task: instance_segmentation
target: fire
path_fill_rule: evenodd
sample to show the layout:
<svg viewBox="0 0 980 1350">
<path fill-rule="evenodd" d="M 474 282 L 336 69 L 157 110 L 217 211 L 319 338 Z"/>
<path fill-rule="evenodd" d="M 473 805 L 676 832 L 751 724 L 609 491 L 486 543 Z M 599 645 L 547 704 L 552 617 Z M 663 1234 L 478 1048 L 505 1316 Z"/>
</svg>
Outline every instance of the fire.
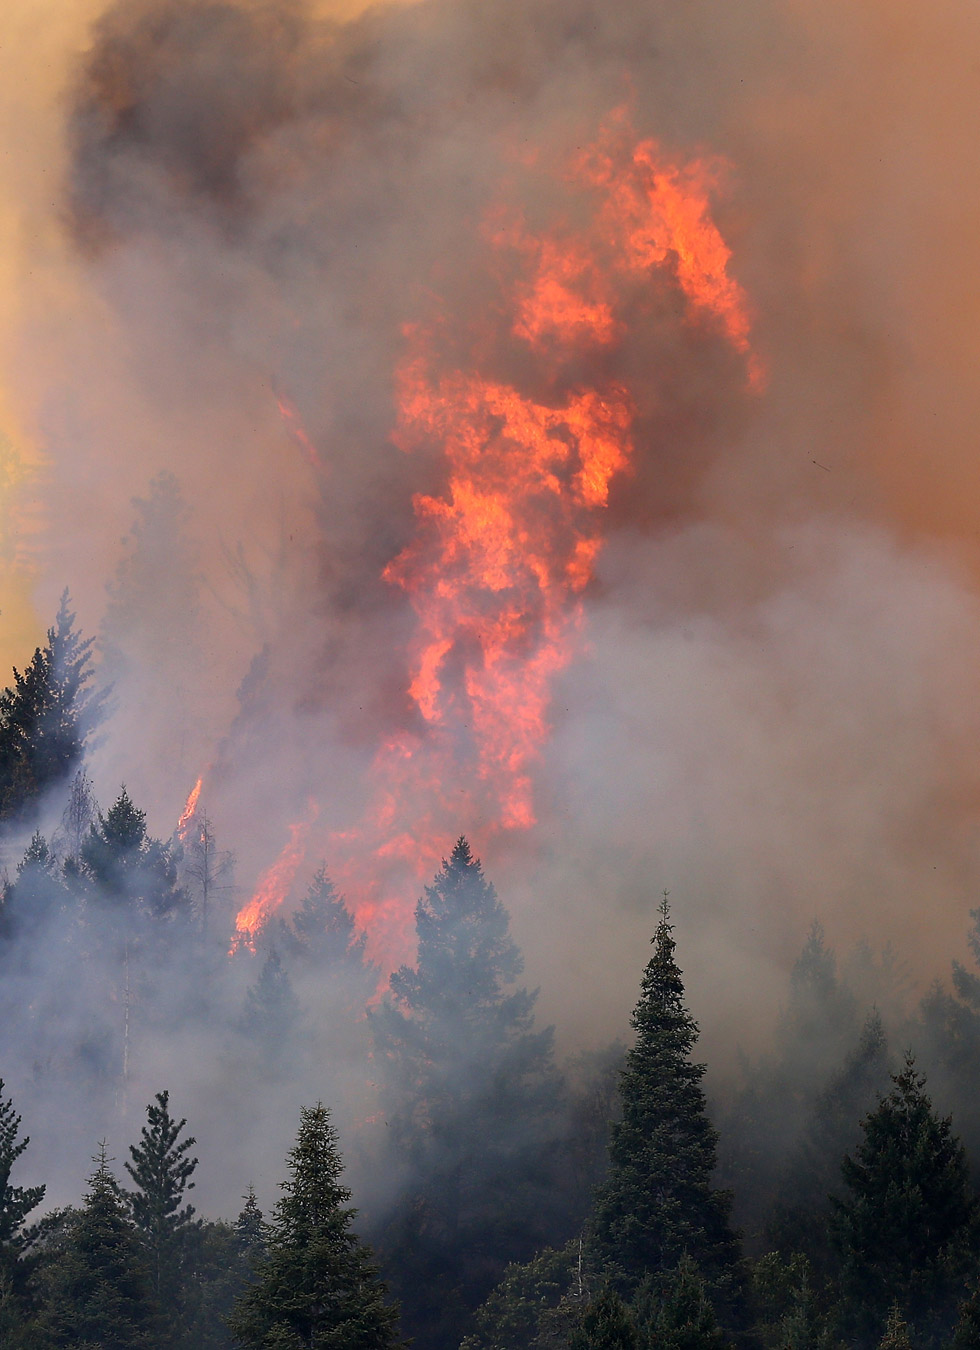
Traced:
<svg viewBox="0 0 980 1350">
<path fill-rule="evenodd" d="M 379 748 L 372 767 L 373 803 L 357 828 L 330 836 L 330 854 L 346 858 L 337 873 L 371 939 L 375 958 L 403 959 L 416 891 L 456 833 L 528 830 L 535 824 L 534 768 L 549 734 L 553 680 L 582 646 L 583 598 L 603 544 L 603 519 L 614 479 L 629 473 L 634 454 L 635 394 L 616 373 L 615 351 L 629 340 L 630 314 L 657 271 L 668 273 L 684 302 L 687 322 L 707 325 L 746 359 L 750 383 L 761 380 L 749 349 L 750 326 L 745 297 L 729 270 L 731 254 L 710 213 L 721 167 L 705 158 L 674 165 L 653 140 L 636 140 L 625 111 L 612 116 L 595 144 L 564 168 L 563 190 L 575 197 L 574 226 L 559 214 L 549 229 L 532 230 L 520 210 L 499 208 L 486 218 L 483 235 L 503 290 L 485 315 L 470 316 L 449 333 L 444 312 L 405 328 L 405 351 L 396 375 L 398 413 L 394 442 L 406 454 L 441 464 L 441 487 L 414 497 L 415 536 L 384 568 L 385 581 L 404 592 L 417 620 L 407 659 L 406 695 L 412 715 L 402 730 Z M 273 904 L 271 883 L 260 890 L 237 928 L 250 931 Z"/>
<path fill-rule="evenodd" d="M 203 776 L 199 776 L 189 794 L 176 828 L 176 835 L 182 843 L 186 843 L 190 825 L 198 806 L 203 784 Z"/>
<path fill-rule="evenodd" d="M 307 456 L 312 466 L 322 473 L 325 467 L 317 450 L 305 428 L 296 407 L 273 385 L 273 390 L 279 411 L 292 437 Z"/>
<path fill-rule="evenodd" d="M 260 877 L 253 896 L 236 916 L 236 931 L 232 951 L 242 944 L 254 950 L 254 936 L 281 906 L 288 896 L 297 874 L 305 858 L 308 836 L 318 814 L 316 802 L 309 802 L 307 819 L 288 825 L 289 839 L 277 859 Z"/>
</svg>

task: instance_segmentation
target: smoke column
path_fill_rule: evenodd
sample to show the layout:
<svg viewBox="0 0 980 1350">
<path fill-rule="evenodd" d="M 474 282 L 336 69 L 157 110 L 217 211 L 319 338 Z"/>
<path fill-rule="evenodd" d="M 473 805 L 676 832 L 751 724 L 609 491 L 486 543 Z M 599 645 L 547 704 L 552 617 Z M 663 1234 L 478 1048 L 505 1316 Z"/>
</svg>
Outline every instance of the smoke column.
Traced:
<svg viewBox="0 0 980 1350">
<path fill-rule="evenodd" d="M 402 960 L 413 888 L 464 828 L 510 908 L 544 1007 L 571 1041 L 622 1027 L 661 889 L 671 889 L 694 998 L 711 1045 L 751 1036 L 814 915 L 842 942 L 866 935 L 914 955 L 923 980 L 946 966 L 976 895 L 980 654 L 977 562 L 975 152 L 977 16 L 971 6 L 859 3 L 838 14 L 805 0 L 728 5 L 430 0 L 369 8 L 167 0 L 64 6 L 13 0 L 5 15 L 0 110 L 12 149 L 2 164 L 0 348 L 0 603 L 5 661 L 22 662 L 68 583 L 85 629 L 100 632 L 118 706 L 91 768 L 104 804 L 124 780 L 160 835 L 172 830 L 197 779 L 221 840 L 236 850 L 244 902 L 302 835 L 293 883 L 303 886 L 322 858 L 379 930 L 378 955 Z M 426 670 L 457 690 L 488 656 L 424 646 L 417 532 L 447 501 L 447 436 L 418 400 L 435 386 L 422 347 L 450 371 L 474 371 L 567 418 L 573 389 L 629 390 L 629 463 L 610 472 L 588 576 L 569 588 L 567 646 L 540 687 L 541 739 L 525 755 L 502 722 L 487 741 L 511 750 L 521 799 L 507 806 L 479 775 L 478 736 L 425 693 Z M 543 273 L 547 241 L 591 238 L 599 147 L 618 116 L 682 176 L 697 165 L 735 309 L 692 304 L 679 245 L 615 292 L 608 339 L 556 341 L 500 308 Z M 379 803 L 377 768 L 439 724 L 467 772 L 440 788 L 414 851 L 355 848 Z M 586 255 L 570 286 L 601 329 L 605 299 Z M 569 546 L 568 520 L 537 516 L 550 564 Z M 420 378 L 411 414 L 404 386 Z"/>
</svg>

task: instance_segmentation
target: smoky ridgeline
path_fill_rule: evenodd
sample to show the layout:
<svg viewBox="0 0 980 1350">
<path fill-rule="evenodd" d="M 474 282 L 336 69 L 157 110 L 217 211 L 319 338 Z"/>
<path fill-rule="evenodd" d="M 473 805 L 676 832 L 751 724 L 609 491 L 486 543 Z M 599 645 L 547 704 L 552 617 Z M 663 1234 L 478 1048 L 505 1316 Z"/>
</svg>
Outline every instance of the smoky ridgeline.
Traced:
<svg viewBox="0 0 980 1350">
<path fill-rule="evenodd" d="M 695 1350 L 733 1346 L 766 1350 L 980 1346 L 980 912 L 949 977 L 916 1005 L 896 961 L 862 946 L 839 961 L 815 924 L 792 971 L 769 1053 L 742 1063 L 709 1102 L 665 895 L 637 992 L 629 1043 L 558 1063 L 551 1028 L 539 1027 L 506 910 L 465 839 L 459 840 L 416 906 L 417 964 L 397 969 L 383 989 L 344 900 L 321 867 L 291 913 L 229 952 L 235 893 L 233 854 L 218 843 L 204 805 L 166 841 L 149 835 L 145 814 L 123 786 L 108 806 L 94 801 L 85 752 L 112 713 L 66 595 L 45 644 L 0 696 L 0 826 L 8 868 L 0 909 L 0 1344 L 10 1350 L 251 1347 L 368 1350 L 411 1343 L 421 1350 Z"/>
</svg>

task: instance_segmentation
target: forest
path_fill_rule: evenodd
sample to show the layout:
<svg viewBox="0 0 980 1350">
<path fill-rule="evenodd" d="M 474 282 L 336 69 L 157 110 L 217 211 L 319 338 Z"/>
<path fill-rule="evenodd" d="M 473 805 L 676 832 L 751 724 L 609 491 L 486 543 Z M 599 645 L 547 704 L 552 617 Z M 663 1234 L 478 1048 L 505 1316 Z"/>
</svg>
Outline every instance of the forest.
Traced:
<svg viewBox="0 0 980 1350">
<path fill-rule="evenodd" d="M 290 918 L 273 917 L 248 945 L 232 946 L 221 895 L 231 864 L 203 810 L 165 841 L 149 836 L 144 813 L 123 788 L 105 811 L 94 802 L 85 755 L 112 703 L 95 679 L 92 639 L 80 636 L 67 593 L 44 644 L 0 696 L 0 817 L 6 837 L 31 840 L 3 890 L 0 921 L 3 1057 L 31 1067 L 0 1089 L 0 1342 L 10 1350 L 277 1347 L 365 1350 L 410 1344 L 430 1350 L 633 1350 L 649 1347 L 781 1350 L 980 1346 L 980 1107 L 980 910 L 947 979 L 914 1003 L 908 973 L 892 955 L 862 945 L 839 959 L 815 923 L 793 968 L 769 1050 L 741 1063 L 737 1088 L 715 1096 L 697 1052 L 699 1027 L 688 1001 L 666 892 L 639 980 L 629 1040 L 559 1063 L 552 1028 L 540 1027 L 506 909 L 466 839 L 458 839 L 416 906 L 417 959 L 381 983 L 344 901 L 322 867 Z M 192 1201 L 201 1172 L 179 1072 L 160 1084 L 128 1140 L 93 1135 L 86 1187 L 73 1203 L 52 1206 L 31 1161 L 32 1113 L 51 1111 L 65 1084 L 106 1132 L 135 1117 L 127 1097 L 133 1064 L 157 1038 L 176 1041 L 199 1026 L 218 1027 L 239 1095 L 227 1122 L 228 1137 L 262 1094 L 288 1122 L 293 1141 L 280 1165 L 280 1195 L 260 1200 L 245 1174 L 238 1216 L 204 1217 Z M 341 1133 L 377 1182 L 356 1208 L 341 1149 Z M 295 1100 L 298 1083 L 346 1081 L 340 1100 Z M 47 838 L 35 824 L 50 801 L 60 804 L 60 824 Z"/>
</svg>

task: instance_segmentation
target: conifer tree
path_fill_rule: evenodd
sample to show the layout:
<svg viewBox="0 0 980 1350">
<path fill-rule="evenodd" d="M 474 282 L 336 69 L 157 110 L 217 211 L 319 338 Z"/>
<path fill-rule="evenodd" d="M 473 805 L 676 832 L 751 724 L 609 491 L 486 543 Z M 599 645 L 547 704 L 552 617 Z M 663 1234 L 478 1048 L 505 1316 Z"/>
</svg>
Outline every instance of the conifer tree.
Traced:
<svg viewBox="0 0 980 1350">
<path fill-rule="evenodd" d="M 690 1059 L 699 1029 L 685 1005 L 683 980 L 675 959 L 675 946 L 666 895 L 653 941 L 654 953 L 644 972 L 640 997 L 632 1016 L 637 1040 L 628 1055 L 620 1090 L 623 1117 L 612 1127 L 609 1176 L 598 1191 L 591 1227 L 591 1258 L 621 1292 L 631 1296 L 646 1275 L 656 1276 L 674 1269 L 685 1253 L 695 1260 L 719 1306 L 735 1307 L 740 1299 L 741 1269 L 736 1240 L 728 1221 L 730 1194 L 712 1188 L 717 1136 L 709 1120 L 701 1082 L 706 1068 Z"/>
<path fill-rule="evenodd" d="M 951 1343 L 951 1350 L 980 1350 L 980 1283 L 975 1280 L 968 1296 L 960 1306 L 958 1319 Z"/>
<path fill-rule="evenodd" d="M 635 1323 L 623 1299 L 612 1289 L 606 1288 L 589 1304 L 578 1327 L 568 1341 L 569 1350 L 638 1350 L 639 1341 Z"/>
<path fill-rule="evenodd" d="M 0 692 L 0 820 L 18 818 L 31 808 L 45 790 L 67 780 L 78 764 L 91 733 L 104 713 L 105 695 L 90 692 L 92 639 L 82 639 L 77 632 L 68 593 L 64 591 L 54 625 L 48 630 L 45 647 L 36 649 L 30 665 L 22 672 L 13 670 L 14 684 Z"/>
<path fill-rule="evenodd" d="M 372 1016 L 382 1105 L 396 1159 L 410 1169 L 410 1183 L 395 1209 L 380 1243 L 402 1306 L 405 1331 L 435 1350 L 455 1350 L 468 1328 L 472 1311 L 486 1296 L 510 1260 L 525 1260 L 550 1239 L 567 1236 L 556 1213 L 555 1137 L 560 1082 L 553 1067 L 552 1030 L 536 1031 L 532 1022 L 536 994 L 512 986 L 522 970 L 522 957 L 509 932 L 509 916 L 462 837 L 416 908 L 418 967 L 402 967 L 390 977 L 391 995 Z"/>
<path fill-rule="evenodd" d="M 283 927 L 290 954 L 314 966 L 335 970 L 350 965 L 361 971 L 365 963 L 366 934 L 358 933 L 353 917 L 326 871 L 325 865 L 321 865 L 314 876 L 299 908 Z"/>
<path fill-rule="evenodd" d="M 256 982 L 246 990 L 245 1002 L 240 1026 L 259 1056 L 270 1067 L 284 1068 L 288 1043 L 299 1022 L 300 1016 L 300 1005 L 276 948 L 272 947 L 267 954 Z"/>
<path fill-rule="evenodd" d="M 14 1345 L 25 1329 L 26 1319 L 25 1282 L 27 1273 L 22 1259 L 28 1240 L 24 1225 L 28 1216 L 43 1200 L 46 1188 L 42 1185 L 28 1188 L 11 1185 L 11 1171 L 29 1144 L 29 1137 L 20 1138 L 21 1117 L 15 1112 L 12 1100 L 3 1096 L 4 1084 L 0 1079 L 0 1332 Z"/>
<path fill-rule="evenodd" d="M 647 1277 L 640 1287 L 634 1299 L 634 1316 L 644 1342 L 661 1350 L 723 1350 L 727 1342 L 721 1330 L 704 1281 L 692 1259 L 686 1253 L 673 1271 L 659 1277 Z"/>
<path fill-rule="evenodd" d="M 864 1343 L 874 1345 L 883 1333 L 889 1309 L 896 1308 L 920 1335 L 931 1337 L 950 1332 L 968 1275 L 972 1273 L 980 1212 L 971 1187 L 965 1151 L 952 1132 L 951 1119 L 936 1115 L 910 1053 L 901 1072 L 892 1078 L 893 1089 L 862 1123 L 862 1139 L 854 1153 L 845 1157 L 842 1167 L 846 1196 L 833 1202 L 832 1236 L 840 1258 L 845 1326 Z"/>
<path fill-rule="evenodd" d="M 398 1344 L 395 1333 L 397 1312 L 387 1301 L 369 1250 L 350 1228 L 357 1211 L 349 1207 L 350 1191 L 341 1184 L 342 1165 L 335 1132 L 326 1109 L 321 1105 L 303 1109 L 296 1143 L 286 1158 L 290 1174 L 269 1226 L 267 1255 L 256 1267 L 256 1282 L 240 1296 L 231 1320 L 232 1331 L 245 1350 L 269 1350 L 273 1347 L 301 1346 L 309 1350 L 385 1350 Z"/>
<path fill-rule="evenodd" d="M 142 1128 L 139 1144 L 130 1146 L 130 1159 L 124 1165 L 136 1188 L 127 1195 L 133 1219 L 143 1239 L 152 1291 L 160 1306 L 167 1309 L 176 1340 L 182 1319 L 183 1289 L 193 1257 L 193 1245 L 200 1228 L 192 1204 L 184 1203 L 186 1192 L 194 1187 L 192 1178 L 198 1159 L 188 1156 L 195 1143 L 194 1137 L 180 1138 L 187 1120 L 176 1121 L 169 1112 L 169 1092 L 156 1093 L 155 1102 L 147 1105 L 147 1124 Z"/>
<path fill-rule="evenodd" d="M 244 1199 L 245 1203 L 236 1220 L 235 1226 L 236 1244 L 243 1260 L 249 1268 L 254 1268 L 265 1255 L 267 1246 L 267 1229 L 262 1212 L 258 1205 L 254 1189 L 251 1184 Z"/>
<path fill-rule="evenodd" d="M 909 1334 L 909 1329 L 897 1306 L 893 1306 L 888 1315 L 884 1332 L 878 1346 L 878 1350 L 913 1350 Z"/>
<path fill-rule="evenodd" d="M 138 1234 L 127 1213 L 125 1202 L 110 1168 L 103 1143 L 81 1210 L 73 1216 L 59 1260 L 48 1267 L 40 1324 L 49 1344 L 56 1347 L 99 1347 L 103 1350 L 157 1350 L 158 1319 Z"/>
<path fill-rule="evenodd" d="M 98 903 L 123 907 L 131 913 L 148 919 L 163 920 L 186 917 L 189 909 L 187 894 L 177 884 L 176 868 L 169 845 L 149 836 L 146 826 L 146 813 L 136 807 L 124 784 L 116 801 L 106 814 L 100 812 L 82 846 L 82 858 L 87 870 L 92 898 Z"/>
</svg>

